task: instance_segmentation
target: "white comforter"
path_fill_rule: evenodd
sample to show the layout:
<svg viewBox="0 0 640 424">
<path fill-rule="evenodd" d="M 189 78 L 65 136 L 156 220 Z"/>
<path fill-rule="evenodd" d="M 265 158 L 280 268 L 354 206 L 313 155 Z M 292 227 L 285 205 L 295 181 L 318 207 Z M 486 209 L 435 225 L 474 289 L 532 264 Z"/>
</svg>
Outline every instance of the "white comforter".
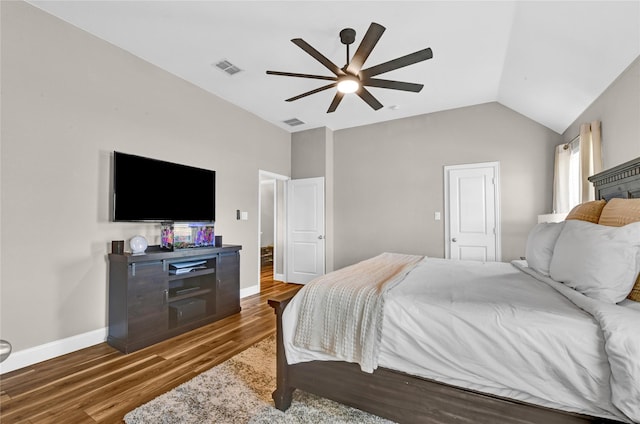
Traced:
<svg viewBox="0 0 640 424">
<path fill-rule="evenodd" d="M 472 262 L 427 258 L 408 274 L 402 283 L 390 290 L 385 297 L 382 337 L 378 362 L 381 366 L 459 386 L 555 408 L 628 421 L 640 421 L 640 310 L 635 302 L 624 302 L 621 306 L 604 304 L 586 297 L 565 286 L 531 272 L 523 272 L 511 264 Z M 300 301 L 296 296 L 285 310 L 283 328 L 287 361 L 291 363 L 319 360 L 337 360 L 332 355 L 295 346 L 292 341 Z"/>
</svg>

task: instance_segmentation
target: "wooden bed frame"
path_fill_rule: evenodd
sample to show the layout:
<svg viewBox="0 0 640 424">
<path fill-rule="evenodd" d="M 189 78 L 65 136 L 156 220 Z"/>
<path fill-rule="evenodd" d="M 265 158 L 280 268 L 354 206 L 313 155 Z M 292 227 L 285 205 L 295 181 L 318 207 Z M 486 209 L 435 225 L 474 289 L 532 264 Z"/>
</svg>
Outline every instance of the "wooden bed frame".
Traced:
<svg viewBox="0 0 640 424">
<path fill-rule="evenodd" d="M 594 185 L 596 199 L 603 199 L 608 200 L 612 198 L 640 198 L 640 158 L 635 159 L 589 177 L 589 181 Z"/>
<path fill-rule="evenodd" d="M 338 361 L 315 361 L 290 365 L 286 361 L 282 336 L 282 314 L 293 295 L 270 298 L 269 303 L 275 310 L 277 317 L 277 389 L 272 393 L 276 408 L 284 411 L 290 406 L 294 390 L 298 389 L 336 401 L 400 423 L 427 423 L 438 424 L 471 423 L 485 424 L 505 423 L 514 424 L 619 423 L 616 421 L 553 409 L 457 387 L 431 380 L 414 376 L 380 367 L 370 374 L 361 371 L 359 365 Z M 640 158 L 631 161 L 588 178 L 594 184 L 597 199 L 617 197 L 640 197 Z"/>
</svg>

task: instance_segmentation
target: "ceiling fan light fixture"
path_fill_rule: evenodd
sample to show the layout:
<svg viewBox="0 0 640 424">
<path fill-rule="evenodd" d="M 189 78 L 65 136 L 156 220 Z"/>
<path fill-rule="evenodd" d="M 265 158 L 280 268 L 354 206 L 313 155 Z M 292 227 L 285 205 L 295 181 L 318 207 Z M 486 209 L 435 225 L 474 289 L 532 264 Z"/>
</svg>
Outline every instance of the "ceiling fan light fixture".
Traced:
<svg viewBox="0 0 640 424">
<path fill-rule="evenodd" d="M 346 93 L 355 93 L 374 110 L 379 110 L 384 106 L 364 87 L 373 87 L 405 91 L 418 93 L 422 90 L 423 84 L 381 79 L 372 77 L 433 58 L 431 47 L 363 69 L 364 64 L 385 31 L 385 26 L 372 22 L 354 54 L 350 59 L 349 46 L 355 41 L 355 30 L 347 27 L 340 32 L 340 40 L 346 47 L 346 65 L 341 68 L 301 38 L 295 38 L 291 41 L 330 71 L 335 76 L 330 76 L 274 71 L 267 70 L 266 74 L 333 81 L 328 84 L 284 100 L 290 102 L 327 90 L 336 88 L 337 90 L 326 113 L 334 113 Z"/>
<path fill-rule="evenodd" d="M 353 93 L 357 91 L 360 87 L 360 80 L 356 77 L 351 75 L 347 75 L 339 78 L 337 86 L 337 90 L 345 94 Z"/>
</svg>

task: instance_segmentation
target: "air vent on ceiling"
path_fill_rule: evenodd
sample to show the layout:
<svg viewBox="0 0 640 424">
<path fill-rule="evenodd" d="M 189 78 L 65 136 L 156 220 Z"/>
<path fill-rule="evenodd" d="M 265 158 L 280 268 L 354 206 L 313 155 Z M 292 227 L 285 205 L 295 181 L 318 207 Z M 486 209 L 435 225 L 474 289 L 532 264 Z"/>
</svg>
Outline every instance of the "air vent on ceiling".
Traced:
<svg viewBox="0 0 640 424">
<path fill-rule="evenodd" d="M 299 125 L 304 124 L 304 122 L 296 118 L 292 118 L 284 121 L 283 122 L 290 126 L 295 126 Z"/>
<path fill-rule="evenodd" d="M 233 75 L 241 71 L 241 69 L 235 65 L 228 61 L 223 59 L 216 63 L 215 66 L 226 73 L 230 75 Z"/>
</svg>

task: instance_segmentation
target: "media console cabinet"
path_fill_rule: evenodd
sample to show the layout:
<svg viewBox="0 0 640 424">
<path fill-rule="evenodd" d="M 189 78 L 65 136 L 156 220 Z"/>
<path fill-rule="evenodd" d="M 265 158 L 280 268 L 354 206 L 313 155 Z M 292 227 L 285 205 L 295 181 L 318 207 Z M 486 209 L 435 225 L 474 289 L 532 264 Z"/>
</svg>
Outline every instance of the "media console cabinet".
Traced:
<svg viewBox="0 0 640 424">
<path fill-rule="evenodd" d="M 145 254 L 109 254 L 109 317 L 108 344 L 125 353 L 134 351 L 236 313 L 240 311 L 239 252 L 242 247 L 237 245 L 225 245 L 221 247 L 211 247 L 166 251 L 155 246 L 149 248 Z"/>
</svg>

